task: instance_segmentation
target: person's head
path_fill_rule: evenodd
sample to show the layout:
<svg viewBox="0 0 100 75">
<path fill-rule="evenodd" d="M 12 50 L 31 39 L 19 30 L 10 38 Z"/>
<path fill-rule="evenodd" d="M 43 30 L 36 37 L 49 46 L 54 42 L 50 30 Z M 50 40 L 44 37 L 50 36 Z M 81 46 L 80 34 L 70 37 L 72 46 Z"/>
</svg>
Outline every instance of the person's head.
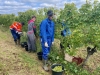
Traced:
<svg viewBox="0 0 100 75">
<path fill-rule="evenodd" d="M 49 10 L 47 13 L 48 18 L 51 20 L 53 19 L 53 16 L 54 14 L 52 10 Z"/>
<path fill-rule="evenodd" d="M 36 16 L 32 16 L 32 20 L 35 21 L 36 21 Z"/>
<path fill-rule="evenodd" d="M 21 22 L 22 26 L 26 24 L 23 22 Z"/>
</svg>

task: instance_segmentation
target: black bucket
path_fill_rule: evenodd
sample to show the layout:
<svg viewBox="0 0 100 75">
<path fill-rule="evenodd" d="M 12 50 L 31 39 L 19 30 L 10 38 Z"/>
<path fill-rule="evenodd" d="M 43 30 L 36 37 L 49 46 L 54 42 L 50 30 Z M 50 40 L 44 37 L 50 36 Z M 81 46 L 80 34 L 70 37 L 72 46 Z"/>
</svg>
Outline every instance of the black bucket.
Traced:
<svg viewBox="0 0 100 75">
<path fill-rule="evenodd" d="M 24 48 L 24 42 L 21 42 L 21 47 Z"/>
<path fill-rule="evenodd" d="M 28 51 L 28 45 L 24 45 L 26 51 Z"/>
<path fill-rule="evenodd" d="M 27 42 L 21 42 L 21 47 L 24 48 L 25 46 L 26 44 L 27 46 Z"/>
<path fill-rule="evenodd" d="M 57 66 L 62 66 L 62 71 L 60 72 L 56 72 L 52 70 L 52 75 L 63 75 L 64 67 L 63 66 L 59 64 L 54 64 L 56 65 L 52 65 L 51 68 L 52 69 L 53 69 Z"/>
<path fill-rule="evenodd" d="M 38 52 L 37 55 L 39 60 L 42 60 L 42 55 L 43 53 L 42 52 Z"/>
</svg>

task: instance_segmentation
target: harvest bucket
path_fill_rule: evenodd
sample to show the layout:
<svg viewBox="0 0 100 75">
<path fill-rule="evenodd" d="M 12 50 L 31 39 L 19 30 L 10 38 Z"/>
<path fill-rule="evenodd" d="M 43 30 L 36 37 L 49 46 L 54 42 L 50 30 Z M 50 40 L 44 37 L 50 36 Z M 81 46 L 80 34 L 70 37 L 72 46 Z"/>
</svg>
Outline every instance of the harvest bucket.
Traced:
<svg viewBox="0 0 100 75">
<path fill-rule="evenodd" d="M 21 47 L 24 48 L 24 42 L 21 42 Z"/>
<path fill-rule="evenodd" d="M 26 44 L 27 46 L 27 42 L 21 42 L 21 47 L 24 48 L 25 46 Z"/>
<path fill-rule="evenodd" d="M 42 55 L 43 53 L 42 52 L 38 52 L 37 55 L 39 60 L 42 60 Z"/>
<path fill-rule="evenodd" d="M 64 67 L 62 65 L 58 64 L 55 64 L 51 66 L 52 71 L 52 75 L 63 75 Z M 57 68 L 57 66 L 61 66 L 62 67 L 62 71 L 57 72 L 53 70 L 56 66 Z"/>
<path fill-rule="evenodd" d="M 24 45 L 26 51 L 28 51 L 28 45 Z"/>
</svg>

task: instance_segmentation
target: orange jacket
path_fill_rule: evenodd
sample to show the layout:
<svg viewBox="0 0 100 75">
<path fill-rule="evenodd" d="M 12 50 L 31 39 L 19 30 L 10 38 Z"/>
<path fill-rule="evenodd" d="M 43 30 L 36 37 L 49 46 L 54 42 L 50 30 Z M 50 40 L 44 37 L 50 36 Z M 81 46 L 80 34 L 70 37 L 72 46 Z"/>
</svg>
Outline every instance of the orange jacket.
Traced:
<svg viewBox="0 0 100 75">
<path fill-rule="evenodd" d="M 22 30 L 22 24 L 18 22 L 14 22 L 10 27 L 10 29 L 14 29 L 19 32 L 23 31 Z"/>
</svg>

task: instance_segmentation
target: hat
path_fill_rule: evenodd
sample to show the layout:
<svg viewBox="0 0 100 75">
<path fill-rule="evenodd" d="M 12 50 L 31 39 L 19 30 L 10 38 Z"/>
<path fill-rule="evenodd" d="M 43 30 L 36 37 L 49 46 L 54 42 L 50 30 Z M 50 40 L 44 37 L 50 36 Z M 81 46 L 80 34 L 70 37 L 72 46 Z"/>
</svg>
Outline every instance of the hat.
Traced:
<svg viewBox="0 0 100 75">
<path fill-rule="evenodd" d="M 53 16 L 53 11 L 51 10 L 50 9 L 47 13 L 48 16 Z"/>
</svg>

